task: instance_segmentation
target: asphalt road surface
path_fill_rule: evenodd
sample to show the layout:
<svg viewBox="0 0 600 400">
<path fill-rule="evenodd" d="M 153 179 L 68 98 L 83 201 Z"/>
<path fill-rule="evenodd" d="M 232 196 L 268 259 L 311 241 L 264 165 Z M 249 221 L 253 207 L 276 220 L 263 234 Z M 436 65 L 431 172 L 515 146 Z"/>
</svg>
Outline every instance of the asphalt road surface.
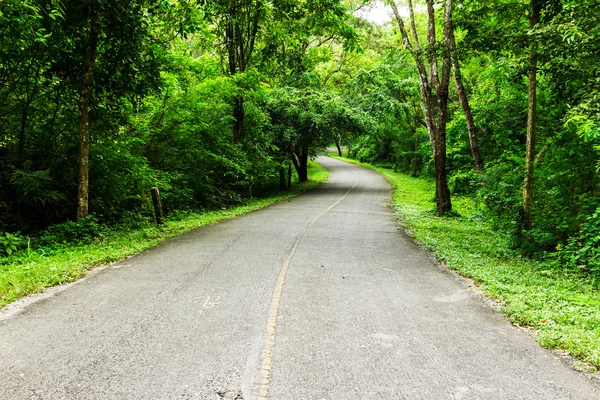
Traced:
<svg viewBox="0 0 600 400">
<path fill-rule="evenodd" d="M 382 177 L 369 170 L 324 157 L 318 161 L 331 171 L 330 180 L 308 194 L 254 213 L 194 231 L 99 272 L 40 301 L 6 308 L 0 315 L 0 399 L 288 399 L 600 399 L 598 386 L 551 352 L 541 349 L 530 335 L 512 326 L 504 317 L 490 308 L 466 283 L 442 269 L 400 229 L 390 207 L 390 187 Z"/>
</svg>

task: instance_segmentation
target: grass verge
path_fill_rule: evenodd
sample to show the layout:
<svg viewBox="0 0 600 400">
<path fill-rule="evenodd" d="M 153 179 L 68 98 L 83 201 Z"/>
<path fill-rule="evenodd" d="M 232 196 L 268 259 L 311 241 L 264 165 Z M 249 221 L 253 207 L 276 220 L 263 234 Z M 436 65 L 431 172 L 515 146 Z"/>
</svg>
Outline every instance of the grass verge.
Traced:
<svg viewBox="0 0 600 400">
<path fill-rule="evenodd" d="M 433 196 L 435 192 L 434 182 L 351 160 L 330 154 L 336 158 L 371 168 L 385 176 L 393 185 L 393 205 L 403 224 L 414 238 L 427 249 L 433 251 L 438 259 L 460 274 L 473 279 L 486 295 L 498 301 L 503 312 L 508 315 L 514 324 L 534 330 L 538 342 L 544 347 L 565 351 L 584 363 L 580 365 L 581 369 L 596 371 L 600 368 L 600 293 L 598 284 L 593 278 L 559 271 L 549 263 L 531 261 L 522 257 L 510 247 L 510 234 L 495 229 L 481 217 L 473 200 L 465 197 L 453 197 L 453 207 L 459 217 L 440 218 L 434 215 Z"/>
<path fill-rule="evenodd" d="M 89 269 L 133 255 L 152 247 L 169 238 L 180 235 L 203 226 L 221 221 L 264 208 L 276 202 L 291 198 L 314 188 L 321 182 L 326 180 L 330 174 L 320 165 L 314 162 L 309 165 L 309 182 L 294 185 L 292 191 L 265 198 L 250 199 L 246 204 L 229 209 L 199 213 L 190 213 L 178 218 L 166 219 L 164 225 L 159 228 L 149 222 L 145 227 L 134 229 L 111 229 L 107 235 L 93 239 L 91 243 L 83 245 L 64 245 L 50 255 L 37 251 L 24 250 L 7 257 L 0 258 L 0 308 L 24 296 L 39 292 L 48 287 L 74 281 L 84 276 Z"/>
</svg>

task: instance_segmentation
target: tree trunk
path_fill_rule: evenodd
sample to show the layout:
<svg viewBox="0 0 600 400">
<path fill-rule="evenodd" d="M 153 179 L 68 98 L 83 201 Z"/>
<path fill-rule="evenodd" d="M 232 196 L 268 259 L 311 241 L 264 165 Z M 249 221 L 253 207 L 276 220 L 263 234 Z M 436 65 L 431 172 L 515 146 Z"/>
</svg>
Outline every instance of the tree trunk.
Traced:
<svg viewBox="0 0 600 400">
<path fill-rule="evenodd" d="M 28 116 L 28 111 L 30 103 L 31 102 L 27 101 L 22 110 L 21 119 L 21 125 L 19 133 L 18 144 L 18 162 L 19 168 L 23 166 L 25 139 L 26 128 Z"/>
<path fill-rule="evenodd" d="M 234 99 L 234 143 L 237 144 L 241 142 L 243 136 L 244 128 L 244 120 L 245 116 L 244 107 L 244 100 L 241 96 Z"/>
<path fill-rule="evenodd" d="M 255 1 L 250 1 L 245 4 L 238 2 L 227 2 L 225 14 L 226 22 L 224 27 L 225 39 L 225 45 L 228 56 L 229 75 L 234 76 L 245 72 L 250 62 L 255 47 L 255 43 L 264 6 L 264 1 L 260 0 Z M 234 107 L 233 114 L 234 118 L 233 135 L 233 140 L 236 144 L 242 142 L 244 131 L 244 99 L 241 93 L 234 100 Z"/>
<path fill-rule="evenodd" d="M 419 152 L 419 139 L 417 135 L 415 138 L 415 147 L 413 163 L 413 176 L 416 177 L 418 173 Z"/>
<path fill-rule="evenodd" d="M 452 22 L 448 32 L 448 39 L 450 54 L 452 61 L 452 65 L 454 73 L 454 78 L 460 103 L 467 123 L 467 127 L 472 155 L 474 163 L 474 169 L 479 172 L 484 171 L 484 164 L 479 151 L 478 142 L 476 134 L 476 130 L 471 109 L 462 80 L 462 78 L 458 56 L 456 49 L 456 41 Z"/>
<path fill-rule="evenodd" d="M 442 76 L 440 82 L 436 83 L 437 89 L 438 111 L 438 119 L 436 141 L 434 153 L 436 190 L 436 198 L 439 215 L 443 216 L 452 209 L 450 192 L 447 181 L 446 166 L 446 132 L 448 113 L 448 92 L 451 64 L 450 41 L 452 26 L 452 0 L 445 0 L 444 9 L 444 44 L 442 56 Z M 431 0 L 428 0 L 428 4 L 431 4 Z"/>
<path fill-rule="evenodd" d="M 467 123 L 467 127 L 472 155 L 474 163 L 474 169 L 478 172 L 484 171 L 484 165 L 483 160 L 480 154 L 476 132 L 476 128 L 474 122 L 469 102 L 462 82 L 462 78 L 459 65 L 457 59 L 453 62 L 455 81 L 459 99 Z"/>
<path fill-rule="evenodd" d="M 436 193 L 436 199 L 439 216 L 443 216 L 452 209 L 450 190 L 447 182 L 446 165 L 446 143 L 445 132 L 443 137 L 438 137 L 436 149 L 434 156 L 435 171 Z"/>
<path fill-rule="evenodd" d="M 293 152 L 292 161 L 297 172 L 299 182 L 308 182 L 308 146 L 303 145 L 300 153 Z"/>
<path fill-rule="evenodd" d="M 279 171 L 279 181 L 280 181 L 279 185 L 279 189 L 280 191 L 284 191 L 287 190 L 287 186 L 285 169 L 283 165 L 281 165 Z"/>
<path fill-rule="evenodd" d="M 290 191 L 292 187 L 292 162 L 290 161 L 288 162 L 287 179 L 287 186 Z"/>
<path fill-rule="evenodd" d="M 339 157 L 341 157 L 343 156 L 342 147 L 341 149 L 340 139 L 337 137 L 336 136 L 335 142 L 338 152 Z"/>
<path fill-rule="evenodd" d="M 96 58 L 96 53 L 98 45 L 98 39 L 101 27 L 100 22 L 100 16 L 98 10 L 93 10 L 91 18 L 89 38 L 84 63 L 84 73 L 82 87 L 78 105 L 78 127 L 80 136 L 79 149 L 79 167 L 78 190 L 76 221 L 79 221 L 87 216 L 89 212 L 88 204 L 89 194 L 89 151 L 90 137 L 89 108 L 93 83 L 93 74 Z"/>
<path fill-rule="evenodd" d="M 531 231 L 532 227 L 532 198 L 533 178 L 535 155 L 537 108 L 537 41 L 534 37 L 530 46 L 530 58 L 528 74 L 528 110 L 527 135 L 525 173 L 523 188 L 523 199 L 522 228 L 527 232 Z M 531 11 L 530 20 L 530 26 L 533 30 L 539 19 L 539 9 L 532 0 L 530 7 Z"/>
</svg>

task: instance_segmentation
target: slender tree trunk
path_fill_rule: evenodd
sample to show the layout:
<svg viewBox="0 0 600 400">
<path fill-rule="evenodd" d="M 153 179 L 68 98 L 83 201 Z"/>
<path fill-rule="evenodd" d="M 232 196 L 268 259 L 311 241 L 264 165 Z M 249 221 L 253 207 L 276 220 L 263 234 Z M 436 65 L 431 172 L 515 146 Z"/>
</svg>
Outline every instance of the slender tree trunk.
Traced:
<svg viewBox="0 0 600 400">
<path fill-rule="evenodd" d="M 455 83 L 456 83 L 459 100 L 467 123 L 467 127 L 472 155 L 474 164 L 474 169 L 479 172 L 484 171 L 484 163 L 479 150 L 477 135 L 471 108 L 462 82 L 462 78 L 459 65 L 456 59 L 453 67 L 454 71 Z"/>
<path fill-rule="evenodd" d="M 292 187 L 292 164 L 291 159 L 289 162 L 288 160 L 287 178 L 287 186 L 290 191 Z"/>
<path fill-rule="evenodd" d="M 417 135 L 415 138 L 415 147 L 413 163 L 413 176 L 416 177 L 418 173 L 419 152 L 419 139 Z"/>
<path fill-rule="evenodd" d="M 21 124 L 20 128 L 18 142 L 19 140 L 18 149 L 18 164 L 21 168 L 23 166 L 27 124 L 28 116 L 30 107 L 36 95 L 39 82 L 39 75 L 41 66 L 40 68 L 39 64 L 35 76 L 35 82 L 32 90 L 29 94 L 29 82 L 26 86 L 26 99 L 22 109 L 21 118 Z"/>
<path fill-rule="evenodd" d="M 263 0 L 256 0 L 245 3 L 233 1 L 228 3 L 226 12 L 225 35 L 225 44 L 228 55 L 228 60 L 229 72 L 231 76 L 245 72 L 251 60 L 255 45 L 256 37 L 259 30 L 259 25 L 265 3 Z M 241 142 L 243 138 L 245 113 L 244 108 L 244 98 L 242 94 L 238 94 L 234 100 L 234 104 L 233 115 L 234 119 L 233 134 L 233 140 L 236 144 Z"/>
<path fill-rule="evenodd" d="M 342 157 L 343 155 L 343 154 L 339 137 L 336 137 L 335 142 L 338 152 L 339 157 Z"/>
<path fill-rule="evenodd" d="M 413 46 L 409 37 L 403 21 L 396 4 L 392 2 L 392 9 L 399 26 L 400 31 L 402 36 L 405 48 L 410 52 L 414 59 L 417 67 L 420 84 L 421 106 L 432 148 L 432 151 L 435 151 L 436 132 L 435 115 L 435 103 L 433 99 L 432 88 L 428 76 L 423 57 L 423 53 L 420 47 L 414 16 L 412 1 L 408 0 L 413 37 L 415 42 Z"/>
<path fill-rule="evenodd" d="M 287 190 L 286 174 L 285 169 L 283 163 L 280 167 L 279 172 L 279 181 L 280 181 L 279 185 L 279 189 L 280 191 L 284 191 Z"/>
<path fill-rule="evenodd" d="M 31 102 L 27 101 L 22 110 L 21 117 L 21 125 L 19 133 L 18 143 L 18 163 L 19 167 L 23 166 L 24 153 L 25 141 L 25 137 L 28 115 L 28 111 L 30 103 Z"/>
<path fill-rule="evenodd" d="M 95 65 L 99 34 L 101 28 L 99 11 L 93 10 L 92 12 L 89 37 L 84 64 L 84 74 L 81 92 L 78 105 L 78 127 L 80 136 L 79 149 L 79 167 L 78 190 L 76 220 L 79 221 L 87 216 L 89 212 L 88 204 L 89 196 L 89 153 L 90 137 L 89 108 L 93 84 L 93 74 Z"/>
<path fill-rule="evenodd" d="M 471 109 L 462 80 L 462 78 L 458 56 L 456 49 L 456 41 L 452 22 L 448 32 L 448 42 L 450 47 L 449 49 L 452 62 L 452 66 L 454 73 L 454 78 L 460 103 L 467 123 L 467 127 L 472 155 L 474 163 L 474 169 L 479 172 L 484 171 L 484 164 L 479 149 L 475 126 Z"/>
<path fill-rule="evenodd" d="M 245 117 L 244 104 L 244 100 L 241 96 L 234 99 L 234 143 L 236 144 L 240 143 L 243 137 L 244 129 L 244 121 Z"/>
<path fill-rule="evenodd" d="M 525 173 L 523 188 L 523 201 L 522 228 L 528 232 L 532 230 L 532 196 L 535 155 L 537 111 L 537 40 L 533 36 L 530 48 L 530 55 L 528 75 L 528 110 L 527 135 Z M 531 8 L 530 23 L 531 28 L 535 27 L 539 20 L 539 9 L 532 0 L 530 7 Z"/>
</svg>

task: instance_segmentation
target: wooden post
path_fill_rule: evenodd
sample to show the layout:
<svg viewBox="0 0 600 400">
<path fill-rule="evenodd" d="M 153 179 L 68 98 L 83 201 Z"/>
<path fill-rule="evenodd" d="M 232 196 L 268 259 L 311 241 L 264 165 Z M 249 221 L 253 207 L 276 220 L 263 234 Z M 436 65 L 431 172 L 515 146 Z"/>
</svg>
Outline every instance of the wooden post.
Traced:
<svg viewBox="0 0 600 400">
<path fill-rule="evenodd" d="M 158 188 L 154 187 L 151 190 L 153 203 L 154 207 L 156 221 L 157 225 L 162 225 L 163 223 L 162 218 L 163 220 L 163 214 L 162 205 L 160 199 L 160 194 Z"/>
</svg>

